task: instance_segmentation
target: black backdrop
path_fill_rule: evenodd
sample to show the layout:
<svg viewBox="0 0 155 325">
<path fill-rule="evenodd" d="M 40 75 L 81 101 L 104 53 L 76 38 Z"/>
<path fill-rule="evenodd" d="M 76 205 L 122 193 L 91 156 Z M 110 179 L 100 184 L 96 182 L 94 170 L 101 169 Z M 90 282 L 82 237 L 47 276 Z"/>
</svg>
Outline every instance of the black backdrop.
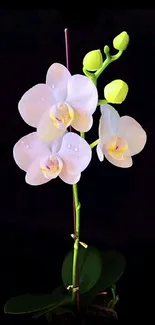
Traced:
<svg viewBox="0 0 155 325">
<path fill-rule="evenodd" d="M 144 151 L 134 158 L 134 164 L 132 168 L 124 170 L 113 166 L 109 162 L 99 163 L 94 150 L 92 163 L 83 174 L 79 187 L 79 194 L 82 207 L 81 214 L 81 240 L 96 245 L 99 249 L 115 248 L 124 253 L 127 263 L 125 274 L 118 284 L 118 291 L 120 295 L 120 301 L 118 305 L 119 318 L 126 321 L 130 319 L 151 315 L 155 312 L 151 308 L 151 295 L 154 290 L 154 276 L 153 265 L 155 254 L 154 190 L 155 174 L 154 170 L 155 158 L 155 120 L 154 97 L 155 88 L 154 79 L 155 67 L 154 63 L 155 41 L 155 10 L 98 10 L 94 15 L 93 11 L 81 13 L 80 9 L 70 12 L 66 10 L 0 10 L 0 99 L 1 183 L 0 229 L 0 311 L 1 323 L 5 324 L 20 323 L 22 319 L 3 315 L 3 305 L 10 296 L 31 292 L 43 293 L 50 292 L 56 284 L 60 283 L 61 265 L 64 255 L 73 244 L 70 235 L 73 231 L 72 202 L 72 194 L 71 187 L 58 179 L 41 187 L 29 187 L 24 180 L 24 173 L 15 165 L 12 155 L 12 148 L 16 141 L 24 135 L 32 131 L 32 128 L 25 124 L 18 112 L 17 105 L 20 98 L 27 89 L 40 82 L 44 82 L 47 69 L 54 62 L 65 63 L 64 27 L 70 27 L 71 57 L 71 73 L 82 73 L 82 59 L 87 52 L 93 49 L 102 48 L 106 44 L 112 46 L 112 39 L 124 29 L 130 34 L 130 43 L 128 48 L 119 60 L 109 66 L 99 80 L 100 95 L 104 86 L 113 79 L 121 78 L 129 84 L 129 93 L 125 102 L 118 107 L 121 116 L 127 114 L 138 120 L 148 134 L 148 140 Z M 92 131 L 87 135 L 87 139 L 90 143 L 97 138 L 98 110 L 95 114 L 95 121 Z"/>
</svg>

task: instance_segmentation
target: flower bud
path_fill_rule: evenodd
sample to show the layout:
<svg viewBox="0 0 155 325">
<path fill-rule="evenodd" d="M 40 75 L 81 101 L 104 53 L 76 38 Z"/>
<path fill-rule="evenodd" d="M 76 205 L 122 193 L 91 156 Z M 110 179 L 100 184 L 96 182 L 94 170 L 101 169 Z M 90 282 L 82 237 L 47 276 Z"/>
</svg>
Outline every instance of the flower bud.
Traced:
<svg viewBox="0 0 155 325">
<path fill-rule="evenodd" d="M 86 70 L 91 71 L 95 71 L 101 68 L 101 67 L 103 63 L 103 58 L 100 50 L 94 50 L 89 52 L 85 55 L 85 56 L 83 60 L 83 65 Z"/>
<path fill-rule="evenodd" d="M 104 91 L 104 95 L 106 100 L 110 103 L 117 104 L 121 104 L 125 99 L 127 95 L 128 91 L 128 87 L 127 83 L 126 83 L 122 80 L 116 79 L 118 80 L 114 80 L 110 83 L 105 86 Z"/>
<path fill-rule="evenodd" d="M 119 34 L 119 35 L 115 37 L 113 41 L 113 45 L 115 49 L 123 51 L 127 48 L 129 41 L 129 36 L 126 31 L 123 31 L 123 32 Z"/>
</svg>

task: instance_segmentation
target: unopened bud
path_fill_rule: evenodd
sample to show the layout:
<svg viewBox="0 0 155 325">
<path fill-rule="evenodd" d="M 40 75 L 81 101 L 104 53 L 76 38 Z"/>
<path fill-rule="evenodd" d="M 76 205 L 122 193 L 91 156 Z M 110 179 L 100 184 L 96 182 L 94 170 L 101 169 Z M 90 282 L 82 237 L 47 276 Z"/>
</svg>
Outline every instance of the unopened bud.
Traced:
<svg viewBox="0 0 155 325">
<path fill-rule="evenodd" d="M 92 71 L 92 72 L 97 70 L 100 69 L 103 63 L 103 58 L 100 50 L 95 50 L 88 52 L 85 56 L 83 60 L 83 65 L 86 70 L 91 71 Z"/>
<path fill-rule="evenodd" d="M 123 32 L 119 34 L 119 35 L 115 37 L 113 41 L 113 45 L 115 49 L 123 51 L 127 48 L 129 41 L 129 36 L 126 31 L 123 31 Z"/>
<path fill-rule="evenodd" d="M 127 83 L 126 83 L 122 80 L 117 79 L 106 85 L 104 89 L 104 95 L 107 101 L 107 102 L 115 104 L 121 104 L 125 99 L 127 95 L 128 91 L 128 87 Z"/>
</svg>

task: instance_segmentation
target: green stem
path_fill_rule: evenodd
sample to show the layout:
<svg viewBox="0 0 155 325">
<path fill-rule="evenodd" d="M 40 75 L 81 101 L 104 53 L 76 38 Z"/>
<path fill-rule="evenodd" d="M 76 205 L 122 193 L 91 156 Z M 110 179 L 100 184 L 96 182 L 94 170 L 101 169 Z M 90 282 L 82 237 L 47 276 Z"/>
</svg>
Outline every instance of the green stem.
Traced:
<svg viewBox="0 0 155 325">
<path fill-rule="evenodd" d="M 106 56 L 106 58 L 103 63 L 100 69 L 98 69 L 95 73 L 87 71 L 83 66 L 83 71 L 86 76 L 92 80 L 96 87 L 97 85 L 97 80 L 98 78 L 108 65 L 118 59 L 119 59 L 123 52 L 124 51 L 119 50 L 115 55 L 110 55 L 109 50 L 110 52 L 110 48 L 106 45 L 105 47 L 104 45 L 104 52 Z"/>
<path fill-rule="evenodd" d="M 73 186 L 73 194 L 75 210 L 75 232 L 74 236 L 75 236 L 73 259 L 72 278 L 72 286 L 73 284 L 72 293 L 72 299 L 73 303 L 76 303 L 77 297 L 79 297 L 79 288 L 76 287 L 79 286 L 79 285 L 77 277 L 78 273 L 78 253 L 79 245 L 80 227 L 80 211 L 81 205 L 79 201 L 78 194 L 78 186 L 79 185 L 75 184 Z M 85 134 L 86 133 L 82 132 L 80 134 L 83 139 L 85 139 Z M 77 306 L 79 302 L 79 298 L 78 301 Z"/>
<path fill-rule="evenodd" d="M 103 100 L 99 100 L 98 102 L 98 106 L 103 104 L 107 104 L 109 102 L 105 99 Z"/>
<path fill-rule="evenodd" d="M 72 293 L 72 299 L 73 303 L 76 303 L 77 295 L 77 291 L 79 295 L 79 288 L 77 288 L 77 282 L 78 258 L 79 241 L 80 231 L 80 210 L 81 206 L 78 197 L 78 188 L 77 184 L 74 184 L 73 187 L 73 193 L 75 208 L 75 218 L 76 222 L 75 228 L 75 232 L 74 237 L 75 235 L 74 249 L 73 258 L 72 277 L 72 286 L 73 284 Z M 83 68 L 83 70 L 84 74 L 92 80 L 96 87 L 97 83 L 97 80 L 95 76 L 95 74 L 92 74 Z M 85 139 L 85 134 L 86 133 L 82 132 L 80 134 L 83 139 Z M 100 140 L 98 140 L 95 141 L 94 147 L 99 141 Z"/>
<path fill-rule="evenodd" d="M 95 86 L 97 86 L 97 80 L 95 74 L 96 73 L 92 73 L 88 71 L 83 67 L 83 73 L 90 79 L 91 79 Z"/>
<path fill-rule="evenodd" d="M 83 139 L 85 139 L 85 134 L 86 133 L 82 132 L 80 134 Z"/>
<path fill-rule="evenodd" d="M 74 234 L 75 236 L 74 250 L 73 259 L 72 279 L 72 283 L 73 287 L 72 292 L 72 300 L 75 304 L 76 302 L 77 294 L 77 290 L 79 290 L 79 288 L 77 288 L 77 275 L 78 257 L 79 242 L 80 228 L 80 203 L 78 197 L 78 189 L 77 184 L 74 184 L 73 187 L 73 193 L 75 206 L 76 216 L 76 233 Z"/>
<path fill-rule="evenodd" d="M 116 286 L 114 284 L 111 288 L 112 295 L 113 297 L 114 302 L 116 298 Z"/>
<path fill-rule="evenodd" d="M 79 287 L 79 284 L 77 280 L 78 260 L 79 239 L 80 233 L 80 208 L 81 206 L 78 197 L 78 188 L 77 184 L 73 184 L 73 195 L 74 199 L 75 211 L 76 215 L 75 216 L 76 224 L 74 238 L 75 242 L 74 243 L 73 264 L 72 271 L 72 287 L 73 285 L 72 292 L 72 302 L 76 304 L 77 302 L 77 296 L 78 298 L 80 288 L 77 288 L 77 284 Z M 83 67 L 83 72 L 87 77 L 91 79 L 95 86 L 97 87 L 97 79 L 100 75 L 110 63 L 116 60 L 122 55 L 123 51 L 119 51 L 116 55 L 111 56 L 109 52 L 110 50 L 108 46 L 104 46 L 104 53 L 106 54 L 106 58 L 102 65 L 103 66 L 94 73 L 92 73 L 88 71 Z M 99 142 L 99 139 L 98 139 L 91 144 L 90 143 L 90 148 L 94 148 Z M 107 100 L 99 100 L 98 105 L 99 105 L 107 103 Z M 83 139 L 85 139 L 85 134 L 86 133 L 82 132 L 80 134 Z"/>
<path fill-rule="evenodd" d="M 99 143 L 99 139 L 97 139 L 97 140 L 90 144 L 90 148 L 92 149 L 93 148 Z"/>
<path fill-rule="evenodd" d="M 106 58 L 102 65 L 103 66 L 94 73 L 96 79 L 98 78 L 108 65 L 118 59 L 119 59 L 123 52 L 124 51 L 118 51 L 118 53 L 114 55 L 111 56 L 109 52 L 110 50 L 110 48 L 106 45 L 104 48 L 104 53 L 106 54 Z"/>
</svg>

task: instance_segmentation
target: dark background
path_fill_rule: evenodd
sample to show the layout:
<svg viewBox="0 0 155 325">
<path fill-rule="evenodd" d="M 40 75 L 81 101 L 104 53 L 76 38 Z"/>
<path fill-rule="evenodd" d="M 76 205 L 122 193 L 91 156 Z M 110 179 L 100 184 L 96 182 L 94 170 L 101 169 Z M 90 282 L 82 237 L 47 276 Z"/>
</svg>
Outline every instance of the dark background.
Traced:
<svg viewBox="0 0 155 325">
<path fill-rule="evenodd" d="M 118 305 L 119 318 L 124 321 L 153 317 L 154 289 L 155 229 L 154 213 L 155 151 L 155 114 L 154 101 L 155 85 L 154 81 L 155 69 L 155 10 L 117 10 L 113 11 L 101 9 L 94 13 L 92 9 L 86 13 L 78 9 L 71 8 L 71 13 L 67 10 L 54 9 L 42 10 L 24 10 L 6 9 L 0 10 L 0 101 L 1 181 L 0 230 L 0 312 L 1 324 L 21 323 L 21 318 L 3 315 L 3 305 L 10 297 L 27 292 L 46 293 L 51 292 L 55 285 L 60 283 L 61 267 L 64 256 L 74 243 L 69 235 L 73 232 L 72 199 L 72 188 L 58 179 L 40 187 L 31 187 L 24 182 L 24 173 L 16 166 L 12 156 L 12 147 L 18 139 L 32 131 L 32 128 L 25 124 L 18 112 L 17 105 L 20 98 L 24 92 L 39 82 L 44 82 L 47 70 L 52 63 L 56 62 L 65 63 L 64 27 L 70 27 L 71 57 L 71 73 L 82 73 L 82 59 L 87 52 L 94 49 L 102 49 L 106 44 L 112 47 L 112 39 L 122 31 L 126 30 L 130 36 L 130 43 L 128 48 L 119 60 L 110 65 L 99 79 L 99 92 L 103 98 L 103 87 L 111 80 L 121 78 L 129 84 L 129 93 L 125 102 L 117 108 L 122 116 L 126 114 L 138 120 L 148 134 L 148 140 L 145 149 L 138 155 L 134 157 L 134 164 L 132 168 L 124 170 L 113 166 L 107 161 L 99 163 L 94 149 L 92 162 L 82 176 L 79 186 L 80 199 L 82 207 L 81 212 L 81 239 L 89 244 L 93 244 L 102 250 L 112 248 L 120 250 L 125 255 L 127 264 L 125 273 L 118 285 L 118 292 L 120 296 L 120 301 Z M 95 114 L 95 122 L 92 130 L 86 137 L 89 143 L 97 139 L 97 127 L 100 114 L 98 110 Z"/>
</svg>

